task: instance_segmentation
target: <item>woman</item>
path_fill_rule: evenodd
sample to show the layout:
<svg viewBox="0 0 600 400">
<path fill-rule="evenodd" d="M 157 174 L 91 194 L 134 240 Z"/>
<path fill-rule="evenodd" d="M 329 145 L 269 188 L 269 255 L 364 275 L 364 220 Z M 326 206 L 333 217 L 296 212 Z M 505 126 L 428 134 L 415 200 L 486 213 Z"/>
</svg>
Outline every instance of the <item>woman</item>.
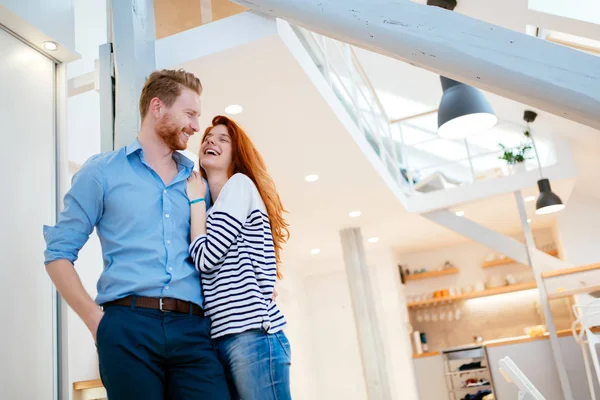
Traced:
<svg viewBox="0 0 600 400">
<path fill-rule="evenodd" d="M 232 399 L 253 400 L 280 400 L 291 399 L 289 377 L 291 361 L 290 345 L 283 331 L 286 324 L 284 317 L 272 298 L 276 279 L 281 277 L 279 270 L 279 254 L 289 235 L 288 226 L 283 217 L 284 210 L 273 181 L 267 172 L 264 161 L 245 132 L 232 119 L 217 115 L 205 132 L 200 149 L 201 173 L 196 173 L 188 180 L 187 191 L 191 206 L 191 237 L 190 253 L 201 276 L 206 312 L 211 319 L 211 336 L 215 341 L 219 357 L 225 366 Z M 215 204 L 207 212 L 204 205 L 206 185 L 205 177 Z"/>
</svg>

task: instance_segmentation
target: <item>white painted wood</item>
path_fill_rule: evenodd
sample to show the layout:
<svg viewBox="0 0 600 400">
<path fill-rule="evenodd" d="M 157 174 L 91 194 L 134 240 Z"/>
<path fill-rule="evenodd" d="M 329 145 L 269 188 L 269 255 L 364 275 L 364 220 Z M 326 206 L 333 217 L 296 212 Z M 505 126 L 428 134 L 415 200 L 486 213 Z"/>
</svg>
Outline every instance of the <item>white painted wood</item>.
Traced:
<svg viewBox="0 0 600 400">
<path fill-rule="evenodd" d="M 500 178 L 477 181 L 449 190 L 436 191 L 423 195 L 408 197 L 405 206 L 407 210 L 417 213 L 422 213 L 438 209 L 448 208 L 458 204 L 516 191 L 534 185 L 540 176 L 537 169 Z M 544 176 L 552 181 L 557 180 L 571 179 L 577 176 L 576 164 L 569 143 L 566 139 L 554 138 L 554 146 L 556 153 L 556 163 L 543 169 Z"/>
<path fill-rule="evenodd" d="M 530 265 L 530 260 L 527 254 L 527 249 L 525 245 L 517 240 L 492 230 L 464 217 L 459 217 L 454 213 L 447 210 L 437 210 L 421 214 L 422 216 L 451 230 L 472 240 L 480 243 L 518 262 L 526 265 Z M 551 256 L 537 249 L 532 249 L 531 255 L 541 260 L 544 270 L 549 270 L 570 267 L 569 263 Z"/>
<path fill-rule="evenodd" d="M 311 30 L 363 48 L 396 58 L 431 71 L 595 128 L 600 128 L 600 58 L 467 17 L 461 14 L 404 0 L 302 0 L 232 0 L 237 3 L 265 14 L 282 18 Z"/>
<path fill-rule="evenodd" d="M 152 71 L 156 70 L 155 43 L 155 30 L 154 7 L 152 0 L 113 0 L 111 4 L 113 51 L 114 55 L 116 87 L 115 110 L 115 136 L 114 147 L 119 148 L 130 144 L 137 136 L 140 124 L 139 105 L 139 98 L 145 81 Z"/>
<path fill-rule="evenodd" d="M 202 57 L 254 42 L 277 35 L 277 26 L 274 18 L 245 12 L 204 25 L 156 40 L 156 62 L 157 68 L 172 68 Z"/>
<path fill-rule="evenodd" d="M 56 127 L 55 112 L 55 66 L 53 62 L 17 39 L 0 29 L 0 113 L 2 145 L 0 149 L 0 171 L 4 188 L 0 210 L 0 253 L 2 257 L 0 268 L 0 318 L 2 325 L 0 332 L 1 353 L 0 360 L 0 399 L 55 399 L 54 303 L 52 284 L 43 266 L 45 243 L 42 232 L 42 224 L 53 224 L 55 216 L 56 175 L 55 142 Z"/>
<path fill-rule="evenodd" d="M 544 282 L 550 299 L 568 297 L 577 294 L 588 293 L 598 291 L 600 290 L 600 270 L 596 269 L 596 270 L 583 271 L 565 275 L 544 278 Z"/>
<path fill-rule="evenodd" d="M 426 218 L 447 228 L 457 233 L 482 244 L 520 263 L 528 265 L 529 261 L 526 250 L 525 245 L 517 240 L 492 230 L 464 217 L 458 217 L 454 213 L 447 210 L 439 210 L 421 214 Z"/>
<path fill-rule="evenodd" d="M 538 290 L 540 301 L 544 315 L 546 324 L 549 334 L 549 338 L 555 364 L 557 369 L 562 390 L 565 400 L 573 400 L 574 398 L 561 352 L 556 329 L 546 290 L 542 276 L 542 267 L 538 262 L 539 259 L 534 256 L 537 251 L 528 218 L 523 197 L 521 192 L 517 190 L 514 194 L 524 234 L 527 257 L 535 278 Z"/>
<path fill-rule="evenodd" d="M 85 74 L 72 78 L 68 80 L 68 96 L 70 97 L 90 91 L 96 89 L 96 76 L 95 72 L 90 72 Z"/>
<path fill-rule="evenodd" d="M 212 22 L 213 17 L 212 12 L 212 0 L 200 0 L 201 14 L 201 23 L 204 24 L 208 24 L 206 23 Z"/>
<path fill-rule="evenodd" d="M 382 337 L 377 316 L 377 310 L 374 297 L 371 275 L 365 257 L 361 233 L 359 228 L 348 228 L 340 232 L 346 270 L 360 346 L 368 398 L 374 400 L 388 400 L 392 399 L 382 342 Z"/>
</svg>

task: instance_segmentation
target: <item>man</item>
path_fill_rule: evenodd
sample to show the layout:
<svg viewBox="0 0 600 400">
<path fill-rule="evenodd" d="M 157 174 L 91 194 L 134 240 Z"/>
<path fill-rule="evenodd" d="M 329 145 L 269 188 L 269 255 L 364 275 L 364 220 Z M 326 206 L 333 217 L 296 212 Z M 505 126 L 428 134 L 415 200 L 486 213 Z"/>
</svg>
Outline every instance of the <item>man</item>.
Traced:
<svg viewBox="0 0 600 400">
<path fill-rule="evenodd" d="M 202 310 L 203 299 L 198 273 L 189 260 L 190 209 L 186 191 L 186 179 L 191 175 L 194 163 L 176 151 L 186 149 L 189 138 L 199 130 L 201 83 L 193 74 L 184 71 L 162 70 L 151 74 L 143 88 L 139 104 L 142 122 L 138 138 L 127 147 L 92 157 L 73 178 L 72 186 L 64 200 L 64 209 L 55 227 L 43 227 L 47 248 L 45 255 L 46 269 L 61 295 L 82 319 L 92 334 L 98 349 L 101 376 L 110 400 L 229 399 L 224 372 L 213 349 L 209 334 L 210 322 Z M 97 305 L 86 292 L 72 265 L 95 226 L 101 242 L 105 267 L 99 279 Z"/>
</svg>

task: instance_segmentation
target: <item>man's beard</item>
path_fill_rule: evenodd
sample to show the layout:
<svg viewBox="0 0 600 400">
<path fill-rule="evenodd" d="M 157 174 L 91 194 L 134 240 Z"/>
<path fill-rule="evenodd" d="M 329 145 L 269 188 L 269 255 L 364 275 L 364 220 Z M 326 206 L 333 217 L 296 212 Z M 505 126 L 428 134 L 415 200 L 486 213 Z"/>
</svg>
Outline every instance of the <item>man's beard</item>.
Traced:
<svg viewBox="0 0 600 400">
<path fill-rule="evenodd" d="M 175 123 L 171 118 L 169 114 L 165 114 L 161 120 L 158 123 L 156 127 L 156 131 L 161 138 L 164 142 L 172 151 L 183 150 L 187 149 L 187 142 L 182 144 L 181 135 L 182 132 L 188 133 L 191 137 L 192 133 L 187 128 L 182 128 Z"/>
</svg>

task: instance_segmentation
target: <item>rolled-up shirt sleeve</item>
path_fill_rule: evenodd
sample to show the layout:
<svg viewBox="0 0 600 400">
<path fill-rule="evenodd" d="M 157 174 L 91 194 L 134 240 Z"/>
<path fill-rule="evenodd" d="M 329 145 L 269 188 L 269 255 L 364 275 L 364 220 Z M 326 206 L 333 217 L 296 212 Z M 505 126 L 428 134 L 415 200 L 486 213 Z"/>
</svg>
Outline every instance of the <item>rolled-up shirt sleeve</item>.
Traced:
<svg viewBox="0 0 600 400">
<path fill-rule="evenodd" d="M 72 264 L 76 261 L 79 251 L 87 241 L 94 228 L 100 219 L 103 209 L 104 185 L 99 162 L 92 159 L 83 165 L 73 178 L 71 187 L 64 199 L 64 207 L 55 226 L 43 226 L 43 232 L 46 243 L 46 249 L 44 253 L 45 264 L 62 259 L 69 260 Z"/>
</svg>

